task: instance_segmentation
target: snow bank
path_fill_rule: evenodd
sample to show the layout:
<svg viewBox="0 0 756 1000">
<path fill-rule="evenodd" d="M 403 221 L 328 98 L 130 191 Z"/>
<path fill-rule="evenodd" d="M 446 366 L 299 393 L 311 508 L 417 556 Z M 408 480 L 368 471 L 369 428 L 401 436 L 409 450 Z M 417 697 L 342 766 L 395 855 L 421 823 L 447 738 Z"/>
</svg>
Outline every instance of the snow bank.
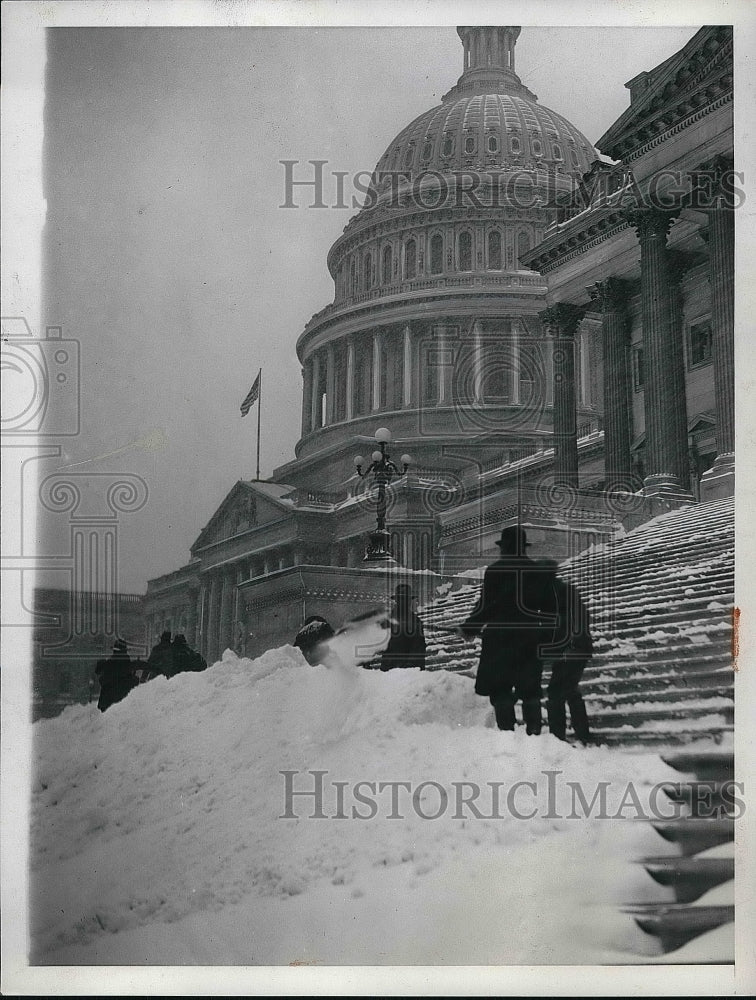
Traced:
<svg viewBox="0 0 756 1000">
<path fill-rule="evenodd" d="M 31 961 L 36 964 L 417 964 L 634 962 L 659 951 L 618 908 L 621 903 L 666 898 L 633 858 L 665 852 L 665 845 L 646 821 L 569 818 L 569 781 L 580 782 L 589 799 L 599 781 L 607 781 L 618 798 L 630 780 L 640 789 L 677 775 L 654 754 L 572 748 L 548 736 L 538 738 L 495 730 L 488 701 L 474 695 L 472 680 L 442 671 L 370 671 L 341 665 L 309 667 L 297 649 L 285 646 L 250 661 L 229 653 L 206 672 L 151 681 L 102 714 L 93 706 L 76 706 L 35 725 L 35 760 L 31 834 Z M 454 799 L 466 781 L 482 787 L 478 813 Z M 373 783 L 376 816 L 360 819 L 372 810 L 356 798 L 359 781 Z M 502 804 L 517 781 L 535 782 L 517 789 L 512 812 Z M 501 811 L 493 807 L 491 782 L 500 786 Z M 314 772 L 322 772 L 323 800 L 319 810 L 314 795 L 320 780 Z M 551 807 L 546 793 L 549 779 L 557 783 Z M 286 800 L 287 779 L 291 790 L 311 793 Z"/>
</svg>

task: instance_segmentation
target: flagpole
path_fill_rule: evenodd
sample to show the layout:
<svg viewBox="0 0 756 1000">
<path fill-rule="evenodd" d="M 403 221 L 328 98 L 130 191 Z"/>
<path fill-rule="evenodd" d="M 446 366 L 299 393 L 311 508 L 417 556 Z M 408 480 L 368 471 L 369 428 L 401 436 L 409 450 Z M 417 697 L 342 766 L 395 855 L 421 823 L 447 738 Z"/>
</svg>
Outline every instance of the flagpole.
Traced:
<svg viewBox="0 0 756 1000">
<path fill-rule="evenodd" d="M 260 477 L 260 421 L 261 399 L 262 390 L 261 375 L 261 367 L 258 374 L 259 386 L 257 403 L 258 401 L 257 433 L 257 456 L 256 479 L 259 483 Z"/>
</svg>

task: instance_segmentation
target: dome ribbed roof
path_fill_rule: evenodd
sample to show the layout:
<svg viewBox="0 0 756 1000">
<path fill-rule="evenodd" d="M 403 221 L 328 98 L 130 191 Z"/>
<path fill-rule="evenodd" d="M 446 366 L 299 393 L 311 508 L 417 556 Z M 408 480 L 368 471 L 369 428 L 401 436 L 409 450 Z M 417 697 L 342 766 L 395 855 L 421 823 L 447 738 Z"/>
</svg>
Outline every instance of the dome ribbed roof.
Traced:
<svg viewBox="0 0 756 1000">
<path fill-rule="evenodd" d="M 451 173 L 460 171 L 559 170 L 566 174 L 582 175 L 599 156 L 588 140 L 564 117 L 537 103 L 537 99 L 515 72 L 515 47 L 521 28 L 512 26 L 478 26 L 457 28 L 464 50 L 463 72 L 456 85 L 445 95 L 441 104 L 419 116 L 398 135 L 378 162 L 375 172 L 408 171 L 412 182 L 428 171 Z"/>
<path fill-rule="evenodd" d="M 597 157 L 596 151 L 581 132 L 561 115 L 520 95 L 505 93 L 468 94 L 445 102 L 421 115 L 399 133 L 378 162 L 375 172 L 408 171 L 413 181 L 427 171 L 449 172 L 479 170 L 511 170 L 561 167 L 568 174 L 583 174 Z"/>
</svg>

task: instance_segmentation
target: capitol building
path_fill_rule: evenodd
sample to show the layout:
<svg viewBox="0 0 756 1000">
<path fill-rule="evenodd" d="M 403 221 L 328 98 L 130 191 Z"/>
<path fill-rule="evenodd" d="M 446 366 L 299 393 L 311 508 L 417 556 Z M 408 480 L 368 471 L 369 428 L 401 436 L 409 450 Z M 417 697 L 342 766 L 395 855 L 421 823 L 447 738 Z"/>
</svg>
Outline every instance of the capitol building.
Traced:
<svg viewBox="0 0 756 1000">
<path fill-rule="evenodd" d="M 387 583 L 404 574 L 420 595 L 490 562 L 502 526 L 525 524 L 534 554 L 562 559 L 664 510 L 734 493 L 733 334 L 733 218 L 732 30 L 704 26 L 676 54 L 628 82 L 628 110 L 593 144 L 560 113 L 543 106 L 518 75 L 515 56 L 520 27 L 458 27 L 462 73 L 440 103 L 400 130 L 376 165 L 364 206 L 347 224 L 324 261 L 333 280 L 333 300 L 309 320 L 295 344 L 303 372 L 301 434 L 292 459 L 265 481 L 238 480 L 191 547 L 187 564 L 149 583 L 145 603 L 149 642 L 165 628 L 184 633 L 211 663 L 228 647 L 250 656 L 291 639 L 306 616 L 317 612 L 336 625 L 386 599 Z M 377 524 L 385 510 L 387 559 L 364 559 Z M 367 467 L 387 452 L 396 469 L 378 488 Z"/>
</svg>

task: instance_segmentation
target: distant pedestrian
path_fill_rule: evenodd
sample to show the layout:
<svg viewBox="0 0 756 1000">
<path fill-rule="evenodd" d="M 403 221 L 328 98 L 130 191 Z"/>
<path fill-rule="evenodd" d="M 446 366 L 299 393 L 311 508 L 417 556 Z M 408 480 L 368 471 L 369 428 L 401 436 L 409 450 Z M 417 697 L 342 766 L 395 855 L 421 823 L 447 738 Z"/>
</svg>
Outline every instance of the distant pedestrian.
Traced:
<svg viewBox="0 0 756 1000">
<path fill-rule="evenodd" d="M 144 666 L 140 661 L 132 661 L 128 655 L 127 644 L 122 640 L 115 640 L 112 655 L 107 659 L 98 661 L 95 668 L 95 672 L 100 684 L 100 692 L 98 702 L 98 707 L 103 713 L 112 705 L 125 698 L 138 682 L 135 672 L 138 666 Z"/>
<path fill-rule="evenodd" d="M 386 671 L 396 668 L 410 668 L 425 669 L 426 643 L 422 621 L 416 611 L 416 597 L 408 584 L 397 584 L 393 598 L 389 642 L 381 657 L 380 670 Z"/>
<path fill-rule="evenodd" d="M 586 708 L 578 686 L 585 668 L 593 652 L 589 613 L 576 586 L 557 577 L 555 581 L 558 611 L 558 621 L 553 650 L 548 650 L 545 655 L 551 661 L 551 676 L 547 689 L 547 709 L 549 732 L 561 740 L 566 740 L 566 707 L 569 707 L 571 724 L 576 738 L 585 744 L 592 742 Z"/>
<path fill-rule="evenodd" d="M 482 635 L 482 647 L 475 685 L 476 694 L 488 697 L 494 709 L 498 729 L 515 730 L 515 704 L 520 699 L 527 734 L 539 735 L 542 727 L 541 706 L 542 646 L 553 639 L 556 617 L 555 564 L 537 562 L 527 557 L 524 551 L 529 545 L 523 528 L 509 527 L 502 530 L 498 544 L 502 556 L 486 569 L 480 597 L 475 608 L 459 629 L 464 636 Z"/>
<path fill-rule="evenodd" d="M 168 678 L 174 675 L 174 653 L 171 641 L 171 632 L 167 630 L 162 632 L 159 642 L 153 647 L 148 658 L 147 663 L 149 670 L 146 679 L 152 679 L 161 675 Z"/>
<path fill-rule="evenodd" d="M 184 672 L 198 672 L 207 668 L 207 663 L 200 653 L 188 646 L 185 636 L 177 633 L 172 642 L 173 662 L 172 667 L 174 676 L 179 673 Z"/>
<path fill-rule="evenodd" d="M 324 645 L 335 633 L 331 625 L 321 615 L 312 615 L 306 619 L 293 641 L 293 645 L 301 651 L 307 662 L 311 665 L 317 665 L 322 663 L 326 651 Z"/>
</svg>

